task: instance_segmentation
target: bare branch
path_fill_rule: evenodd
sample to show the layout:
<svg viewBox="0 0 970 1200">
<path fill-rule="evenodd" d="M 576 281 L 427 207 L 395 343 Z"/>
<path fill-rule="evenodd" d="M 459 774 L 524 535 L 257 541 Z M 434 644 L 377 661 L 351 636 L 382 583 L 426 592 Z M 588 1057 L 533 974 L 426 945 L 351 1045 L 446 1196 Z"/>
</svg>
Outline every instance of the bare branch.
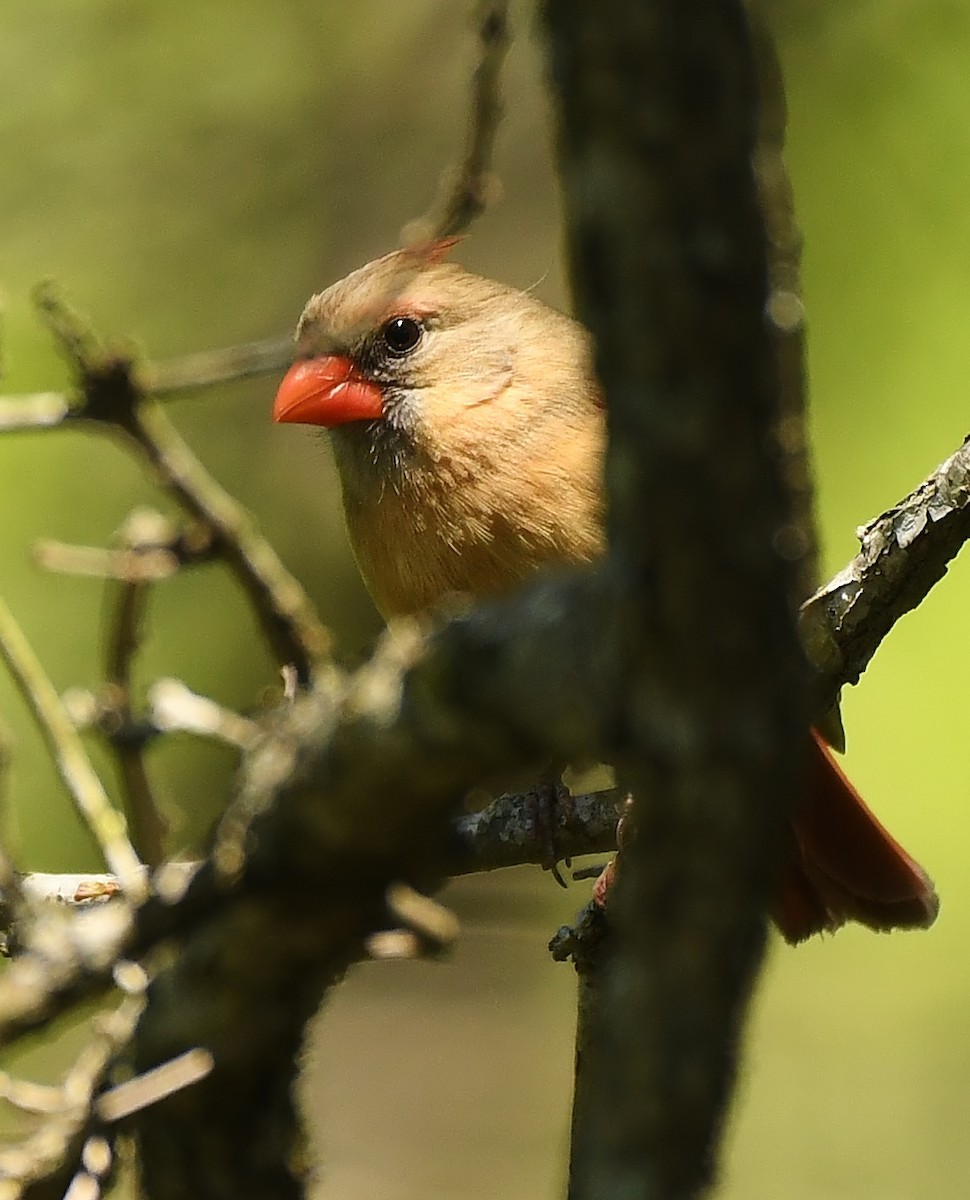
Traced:
<svg viewBox="0 0 970 1200">
<path fill-rule="evenodd" d="M 801 634 L 812 661 L 820 671 L 821 704 L 831 699 L 837 683 L 857 683 L 877 648 L 899 618 L 917 606 L 946 573 L 947 565 L 970 536 L 970 443 L 969 439 L 906 498 L 859 530 L 861 549 L 856 557 L 802 606 Z"/>
<path fill-rule="evenodd" d="M 168 549 L 158 549 L 142 554 L 134 554 L 122 549 L 70 544 L 48 539 L 39 539 L 33 546 L 34 561 L 41 568 L 51 572 L 84 577 L 111 579 L 134 583 L 156 581 L 168 578 L 176 573 L 180 565 L 175 555 Z"/>
<path fill-rule="evenodd" d="M 402 928 L 391 933 L 407 933 L 412 935 L 416 945 L 424 954 L 431 955 L 439 954 L 450 948 L 458 937 L 460 927 L 457 919 L 451 911 L 431 898 L 417 891 L 409 885 L 399 882 L 388 887 L 385 898 L 388 912 L 393 920 L 400 923 Z M 373 956 L 373 939 L 368 946 Z"/>
<path fill-rule="evenodd" d="M 286 369 L 294 359 L 295 345 L 292 335 L 272 338 L 190 355 L 162 362 L 149 362 L 141 366 L 139 376 L 146 393 L 158 400 L 245 379 L 278 373 Z"/>
<path fill-rule="evenodd" d="M 141 643 L 145 608 L 147 604 L 149 584 L 145 579 L 132 578 L 114 582 L 113 612 L 104 639 L 106 696 L 110 697 L 114 721 L 102 724 L 117 761 L 124 805 L 133 842 L 143 862 L 150 867 L 157 866 L 164 858 L 168 825 L 159 810 L 148 774 L 144 756 L 147 733 L 134 733 L 135 719 L 132 703 L 132 663 Z M 169 523 L 159 514 L 137 509 L 127 520 L 119 535 L 122 547 L 133 559 L 158 553 L 158 545 L 172 539 Z"/>
<path fill-rule="evenodd" d="M 99 1097 L 96 1106 L 97 1115 L 102 1121 L 113 1122 L 125 1119 L 135 1113 L 202 1080 L 212 1071 L 214 1064 L 212 1056 L 208 1051 L 197 1047 L 184 1052 L 167 1062 L 113 1088 Z"/>
<path fill-rule="evenodd" d="M 294 663 L 303 682 L 311 677 L 315 663 L 329 650 L 329 636 L 317 618 L 303 588 L 288 571 L 242 507 L 209 476 L 159 408 L 142 405 L 133 415 L 128 431 L 158 473 L 163 487 L 193 516 L 210 528 L 224 557 L 248 595 L 282 663 Z"/>
<path fill-rule="evenodd" d="M 124 890 L 137 898 L 143 887 L 142 866 L 126 834 L 124 820 L 111 804 L 74 727 L 46 673 L 5 603 L 0 598 L 0 651 L 31 709 L 49 747 L 57 769 L 79 813 L 98 844 L 107 865 L 118 877 Z"/>
<path fill-rule="evenodd" d="M 182 567 L 210 563 L 215 557 L 212 532 L 196 522 L 182 528 L 175 528 L 165 516 L 153 509 L 139 508 L 131 513 L 122 532 L 124 544 L 107 548 L 69 544 L 43 539 L 33 544 L 34 559 L 42 569 L 69 574 L 138 583 L 160 581 L 172 576 Z"/>
<path fill-rule="evenodd" d="M 283 336 L 187 355 L 164 361 L 149 361 L 139 365 L 139 384 L 146 396 L 159 400 L 164 400 L 251 378 L 280 373 L 293 362 L 295 347 L 292 336 Z M 0 433 L 32 430 L 60 425 L 75 413 L 71 398 L 65 393 L 49 391 L 20 395 L 9 394 L 0 397 Z"/>
<path fill-rule="evenodd" d="M 452 829 L 459 852 L 448 866 L 448 873 L 453 875 L 485 871 L 526 864 L 545 865 L 548 858 L 548 840 L 546 835 L 550 833 L 558 855 L 566 859 L 588 854 L 605 853 L 615 848 L 618 810 L 622 797 L 617 789 L 572 796 L 567 804 L 557 806 L 555 826 L 550 832 L 535 829 L 536 791 L 502 795 L 483 810 L 457 818 Z"/>
<path fill-rule="evenodd" d="M 62 397 L 55 403 L 32 398 L 38 412 L 29 411 L 31 398 L 22 398 L 12 415 L 0 410 L 0 430 L 86 420 L 120 433 L 140 447 L 164 489 L 210 532 L 216 551 L 224 558 L 247 593 L 282 664 L 293 663 L 302 682 L 310 680 L 315 663 L 329 651 L 329 639 L 300 583 L 289 573 L 243 508 L 208 474 L 158 408 L 146 402 L 146 392 L 129 356 L 105 349 L 78 316 L 47 288 L 38 293 L 38 306 L 78 377 L 79 400 L 72 404 Z"/>
<path fill-rule="evenodd" d="M 0 1150 L 0 1175 L 9 1188 L 3 1195 L 31 1197 L 77 1193 L 73 1181 L 85 1175 L 93 1179 L 97 1167 L 103 1175 L 109 1170 L 113 1156 L 106 1138 L 98 1136 L 99 1145 L 91 1145 L 89 1135 L 96 1120 L 94 1100 L 120 1047 L 129 1040 L 142 1008 L 142 998 L 128 997 L 112 1013 L 94 1018 L 93 1037 L 85 1046 L 57 1089 L 41 1088 L 5 1077 L 5 1091 L 12 1101 L 46 1115 L 38 1130 L 16 1146 Z"/>
<path fill-rule="evenodd" d="M 410 223 L 403 233 L 402 239 L 405 245 L 421 244 L 461 234 L 485 209 L 497 190 L 498 184 L 489 173 L 496 135 L 503 111 L 500 95 L 501 72 L 510 41 L 507 0 L 479 0 L 478 16 L 479 61 L 473 77 L 466 153 L 461 165 L 455 173 L 447 175 L 443 182 L 444 197 L 429 214 Z"/>
<path fill-rule="evenodd" d="M 121 890 L 117 876 L 109 873 L 98 874 L 89 872 L 73 873 L 58 873 L 28 872 L 18 880 L 25 896 L 32 901 L 46 903 L 54 902 L 65 905 L 83 907 L 118 895 Z"/>
<path fill-rule="evenodd" d="M 42 392 L 26 395 L 4 395 L 0 404 L 0 433 L 27 431 L 55 427 L 62 424 L 70 416 L 71 406 L 66 394 L 54 392 Z"/>
</svg>

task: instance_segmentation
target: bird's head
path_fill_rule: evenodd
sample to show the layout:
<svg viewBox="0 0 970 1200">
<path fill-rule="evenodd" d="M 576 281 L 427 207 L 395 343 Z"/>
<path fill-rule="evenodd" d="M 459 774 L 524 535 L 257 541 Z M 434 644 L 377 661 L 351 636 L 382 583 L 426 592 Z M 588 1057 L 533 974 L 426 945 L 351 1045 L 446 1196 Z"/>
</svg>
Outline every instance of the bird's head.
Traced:
<svg viewBox="0 0 970 1200">
<path fill-rule="evenodd" d="M 471 411 L 498 399 L 511 388 L 534 396 L 544 390 L 535 383 L 556 376 L 557 364 L 586 365 L 586 336 L 572 321 L 546 307 L 529 294 L 471 274 L 445 260 L 453 239 L 419 249 L 396 251 L 357 270 L 308 301 L 297 330 L 299 357 L 281 382 L 273 409 L 273 420 L 334 428 L 369 422 L 371 436 L 386 438 L 390 431 L 420 441 L 429 428 L 439 440 L 444 429 L 460 419 L 468 424 Z M 516 401 L 528 416 L 530 396 Z"/>
<path fill-rule="evenodd" d="M 602 550 L 600 470 L 604 425 L 586 331 L 530 294 L 469 273 L 446 260 L 449 242 L 391 254 L 359 269 L 309 301 L 296 331 L 300 355 L 280 384 L 273 411 L 275 421 L 318 425 L 330 430 L 348 528 L 361 571 L 382 613 L 423 611 L 451 591 L 481 596 L 505 591 L 540 566 L 590 561 Z"/>
</svg>

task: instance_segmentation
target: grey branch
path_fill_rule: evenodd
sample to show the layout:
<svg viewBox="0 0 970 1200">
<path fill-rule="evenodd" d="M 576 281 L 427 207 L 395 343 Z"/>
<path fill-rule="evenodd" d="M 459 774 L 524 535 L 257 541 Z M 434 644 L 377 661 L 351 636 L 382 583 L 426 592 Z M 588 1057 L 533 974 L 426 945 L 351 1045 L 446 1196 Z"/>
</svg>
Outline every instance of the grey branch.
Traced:
<svg viewBox="0 0 970 1200">
<path fill-rule="evenodd" d="M 933 586 L 946 574 L 947 565 L 970 535 L 970 441 L 966 441 L 904 500 L 860 529 L 860 553 L 804 605 L 801 616 L 802 638 L 815 665 L 819 668 L 822 703 L 843 683 L 856 683 L 889 630 L 906 613 L 918 606 Z"/>
</svg>

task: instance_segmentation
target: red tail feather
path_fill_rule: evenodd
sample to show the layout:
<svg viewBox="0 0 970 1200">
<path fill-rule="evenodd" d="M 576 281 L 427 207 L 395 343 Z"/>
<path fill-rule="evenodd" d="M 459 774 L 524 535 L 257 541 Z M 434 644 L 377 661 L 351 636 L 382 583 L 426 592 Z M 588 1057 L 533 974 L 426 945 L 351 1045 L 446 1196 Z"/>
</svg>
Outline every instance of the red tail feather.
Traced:
<svg viewBox="0 0 970 1200">
<path fill-rule="evenodd" d="M 792 856 L 781 877 L 773 916 L 784 937 L 793 944 L 821 931 L 834 931 L 847 920 L 856 920 L 877 931 L 930 926 L 938 913 L 939 902 L 930 878 L 878 822 L 841 770 L 818 733 L 813 731 L 806 796 L 803 806 L 793 819 Z"/>
</svg>

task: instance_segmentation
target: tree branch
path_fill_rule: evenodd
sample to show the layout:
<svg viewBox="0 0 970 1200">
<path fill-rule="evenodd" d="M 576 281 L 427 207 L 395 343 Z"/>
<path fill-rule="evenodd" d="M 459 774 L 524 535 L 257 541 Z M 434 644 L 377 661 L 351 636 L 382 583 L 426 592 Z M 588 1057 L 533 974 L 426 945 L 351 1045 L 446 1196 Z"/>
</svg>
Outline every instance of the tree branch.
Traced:
<svg viewBox="0 0 970 1200">
<path fill-rule="evenodd" d="M 918 606 L 935 584 L 945 576 L 947 565 L 970 536 L 970 443 L 969 439 L 906 498 L 865 526 L 859 533 L 861 550 L 851 562 L 807 601 L 801 612 L 801 634 L 810 657 L 820 672 L 818 689 L 823 707 L 843 683 L 856 684 L 881 642 L 901 616 Z"/>
<path fill-rule="evenodd" d="M 495 139 L 503 111 L 500 96 L 501 71 L 511 39 L 510 35 L 507 0 L 478 0 L 479 61 L 473 76 L 466 153 L 459 169 L 443 181 L 444 196 L 435 210 L 409 224 L 403 232 L 404 244 L 413 245 L 455 236 L 465 231 L 485 209 L 497 188 L 490 171 Z"/>
<path fill-rule="evenodd" d="M 83 321 L 47 288 L 39 292 L 37 304 L 77 377 L 78 395 L 73 401 L 44 394 L 7 400 L 8 409 L 0 408 L 0 431 L 89 422 L 120 435 L 140 448 L 163 488 L 210 533 L 214 546 L 243 586 L 282 665 L 293 664 L 301 681 L 309 680 L 316 662 L 329 650 L 329 639 L 301 585 L 291 576 L 243 508 L 209 476 L 158 407 L 148 403 L 146 390 L 129 356 L 112 352 L 102 347 Z"/>
<path fill-rule="evenodd" d="M 53 760 L 75 806 L 94 838 L 108 866 L 117 876 L 123 889 L 138 897 L 143 884 L 141 864 L 127 837 L 123 820 L 111 804 L 78 735 L 42 666 L 5 603 L 0 598 L 0 651 L 31 709 L 50 750 Z"/>
<path fill-rule="evenodd" d="M 366 955 L 366 936 L 387 926 L 380 888 L 402 874 L 422 875 L 431 859 L 443 874 L 542 860 L 542 841 L 529 842 L 528 807 L 523 797 L 500 797 L 489 810 L 457 819 L 454 836 L 441 847 L 427 839 L 424 810 L 413 810 L 409 783 L 401 792 L 399 758 L 417 750 L 437 788 L 429 803 L 447 808 L 448 799 L 481 780 L 482 767 L 527 760 L 530 745 L 536 762 L 589 734 L 607 705 L 595 698 L 609 687 L 608 663 L 589 648 L 585 630 L 610 619 L 595 589 L 544 585 L 529 596 L 447 626 L 429 643 L 429 656 L 411 680 L 399 678 L 405 662 L 385 674 L 380 688 L 329 674 L 329 701 L 317 697 L 318 721 L 300 705 L 300 715 L 282 713 L 271 746 L 295 736 L 303 746 L 305 777 L 289 785 L 300 788 L 302 817 L 328 847 L 307 887 L 314 895 L 306 924 L 322 921 L 320 939 L 298 953 L 313 954 L 320 989 L 354 957 Z M 254 869 L 251 887 L 241 874 L 216 886 L 211 864 L 193 891 L 184 895 L 193 868 L 165 866 L 151 898 L 134 913 L 116 901 L 72 918 L 57 909 L 11 963 L 0 986 L 0 1038 L 5 1041 L 111 985 L 114 962 L 122 955 L 138 958 L 169 937 L 192 938 L 219 918 L 223 905 L 264 903 L 267 907 L 265 935 L 273 945 L 279 934 L 274 897 L 254 881 L 287 878 L 282 862 L 303 840 L 298 826 L 280 816 L 287 844 L 265 835 L 282 858 L 272 870 Z M 865 646 L 866 661 L 885 631 L 885 603 L 924 594 L 941 573 L 924 569 L 926 561 L 952 557 L 968 534 L 961 472 L 966 468 L 967 446 L 869 529 L 887 531 L 906 512 L 911 540 L 878 539 L 895 566 L 885 575 L 878 555 L 865 550 L 809 603 L 810 618 L 829 649 L 819 675 L 821 692 L 830 696 L 858 670 L 853 647 Z M 556 839 L 565 854 L 605 851 L 615 831 L 615 793 L 576 798 L 573 814 L 564 813 Z M 373 715 L 366 740 L 347 750 L 334 712 L 344 696 L 344 719 L 365 722 L 366 711 L 347 697 L 376 694 L 423 696 L 424 717 L 402 709 L 391 722 Z M 113 891 L 113 877 L 26 876 L 25 886 L 33 898 L 54 894 L 87 901 Z M 260 823 L 275 825 L 273 800 L 287 786 L 277 770 L 267 777 L 254 760 L 247 769 L 247 812 L 261 811 Z M 509 682 L 516 701 L 516 733 L 492 729 L 497 749 L 519 747 L 515 752 L 486 754 L 494 699 Z M 853 576 L 851 613 L 844 623 L 836 611 L 829 625 L 829 603 L 840 594 L 837 580 Z M 359 927 L 341 930 L 319 912 L 332 904 L 344 921 L 350 909 L 364 912 Z M 478 749 L 450 788 L 437 769 L 463 759 L 466 747 Z M 456 712 L 445 721 L 447 763 L 438 763 L 436 728 L 448 706 L 458 701 Z M 386 862 L 380 879 L 373 876 L 374 856 L 399 843 L 402 862 Z M 358 787 L 374 789 L 351 833 L 342 822 L 355 811 Z M 518 624 L 523 654 L 511 647 L 496 661 L 503 632 Z M 562 695 L 582 676 L 587 680 L 580 695 Z M 465 674 L 457 665 L 467 650 L 473 664 Z M 953 515 L 937 521 L 941 504 L 953 506 Z M 334 771 L 340 782 L 341 803 L 330 787 Z M 293 747 L 274 750 L 292 763 Z M 343 815 L 337 820 L 328 815 L 334 800 Z M 878 622 L 867 632 L 870 612 L 878 612 Z M 562 663 L 554 678 L 549 676 L 549 665 Z M 257 934 L 251 929 L 243 939 L 250 946 Z M 951 481 L 950 463 L 956 465 L 957 487 Z"/>
<path fill-rule="evenodd" d="M 756 134 L 757 83 L 743 4 L 711 0 L 692 4 L 549 0 L 545 8 L 559 129 L 559 152 L 577 309 L 597 340 L 596 362 L 608 404 L 611 557 L 625 588 L 617 616 L 617 767 L 635 797 L 630 837 L 609 903 L 615 935 L 578 1075 L 570 1197 L 694 1197 L 711 1179 L 721 1123 L 733 1080 L 738 1033 L 763 950 L 768 897 L 807 725 L 804 680 L 791 617 L 795 572 L 775 549 L 776 532 L 791 525 L 792 511 L 771 441 L 779 416 L 776 363 L 764 316 L 768 294 L 765 239 L 751 166 Z"/>
<path fill-rule="evenodd" d="M 292 336 L 281 336 L 185 356 L 172 360 L 146 363 L 140 367 L 139 376 L 146 393 L 156 399 L 164 399 L 250 378 L 279 373 L 287 368 L 294 360 L 295 346 Z"/>
<path fill-rule="evenodd" d="M 282 665 L 293 664 L 302 683 L 310 680 L 316 662 L 329 652 L 330 640 L 301 584 L 290 574 L 243 508 L 208 474 L 159 408 L 140 404 L 122 428 L 142 450 L 149 464 L 157 471 L 160 482 L 184 510 L 210 530 L 222 556 L 246 592 Z"/>
<path fill-rule="evenodd" d="M 165 840 L 169 825 L 160 813 L 148 773 L 144 754 L 148 733 L 137 728 L 133 705 L 132 664 L 143 638 L 145 610 L 148 602 L 150 582 L 144 577 L 112 581 L 111 589 L 112 612 L 104 640 L 104 686 L 101 708 L 111 705 L 111 723 L 102 720 L 101 725 L 114 752 L 121 782 L 124 807 L 133 843 L 142 861 L 151 867 L 159 866 L 165 856 Z M 168 521 L 141 509 L 128 518 L 118 539 L 124 551 L 132 558 L 157 554 L 157 547 L 169 534 Z"/>
</svg>

